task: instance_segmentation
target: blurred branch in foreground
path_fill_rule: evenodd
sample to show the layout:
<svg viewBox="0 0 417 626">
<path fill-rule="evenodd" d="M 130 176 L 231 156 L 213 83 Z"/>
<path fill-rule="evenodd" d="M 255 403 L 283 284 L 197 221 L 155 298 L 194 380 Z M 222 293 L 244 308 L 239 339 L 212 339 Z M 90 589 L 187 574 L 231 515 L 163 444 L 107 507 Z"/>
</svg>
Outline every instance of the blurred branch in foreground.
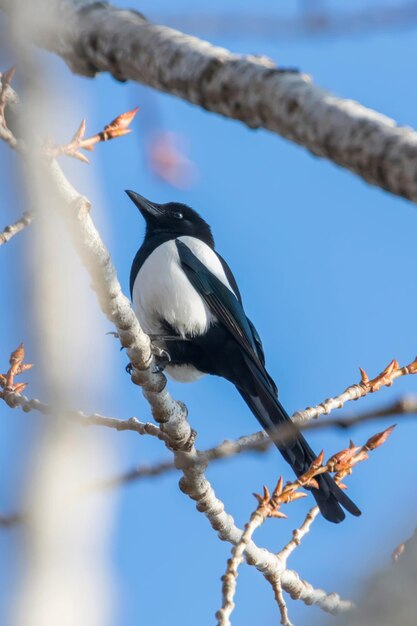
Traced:
<svg viewBox="0 0 417 626">
<path fill-rule="evenodd" d="M 108 559 L 114 496 L 71 499 L 71 495 L 84 480 L 92 480 L 103 464 L 113 467 L 114 450 L 107 447 L 99 433 L 83 434 L 76 425 L 63 418 L 65 407 L 69 406 L 76 390 L 88 401 L 107 379 L 100 365 L 104 360 L 104 346 L 91 330 L 97 326 L 97 313 L 91 305 L 88 284 L 79 280 L 80 272 L 76 257 L 58 220 L 53 189 L 44 173 L 48 158 L 41 150 L 38 137 L 46 135 L 43 122 L 53 125 L 54 117 L 45 72 L 25 44 L 29 23 L 18 33 L 10 29 L 10 35 L 17 65 L 23 70 L 19 74 L 25 106 L 7 110 L 12 114 L 5 117 L 5 108 L 16 102 L 10 83 L 13 72 L 3 73 L 0 95 L 0 135 L 23 159 L 24 169 L 10 183 L 11 191 L 22 190 L 33 212 L 33 224 L 21 249 L 20 268 L 29 287 L 18 294 L 14 288 L 3 304 L 10 307 L 10 301 L 19 302 L 23 315 L 19 317 L 32 339 L 39 379 L 52 408 L 48 425 L 31 442 L 24 459 L 24 477 L 19 490 L 22 498 L 21 509 L 30 512 L 21 528 L 19 544 L 13 553 L 17 575 L 8 581 L 7 600 L 8 625 L 13 626 L 55 626 L 59 624 L 87 624 L 91 626 L 108 626 L 112 620 L 113 578 Z M 24 348 L 21 344 L 11 355 L 8 371 L 1 378 L 4 393 L 21 393 L 26 385 L 17 378 L 31 367 L 24 363 Z M 87 366 L 90 353 L 97 359 L 97 372 L 103 373 L 92 380 Z M 7 267 L 5 271 L 10 272 L 15 268 Z M 68 94 L 68 107 L 72 105 Z"/>
<path fill-rule="evenodd" d="M 15 222 L 5 227 L 5 228 L 0 234 L 0 245 L 7 243 L 10 239 L 23 230 L 27 226 L 32 222 L 33 216 L 31 212 L 27 211 Z"/>
<path fill-rule="evenodd" d="M 279 67 L 268 57 L 256 55 L 239 55 L 167 27 L 151 24 L 138 11 L 121 9 L 106 3 L 87 0 L 39 0 L 31 12 L 27 0 L 0 0 L 0 8 L 11 14 L 20 8 L 26 20 L 33 22 L 30 40 L 62 57 L 73 71 L 92 78 L 99 72 L 108 72 L 119 81 L 133 80 L 177 96 L 203 108 L 242 122 L 252 128 L 265 128 L 303 146 L 317 156 L 324 157 L 353 172 L 368 182 L 407 199 L 417 202 L 417 149 L 416 132 L 410 128 L 398 126 L 394 120 L 350 100 L 338 98 L 315 85 L 309 76 Z"/>
</svg>

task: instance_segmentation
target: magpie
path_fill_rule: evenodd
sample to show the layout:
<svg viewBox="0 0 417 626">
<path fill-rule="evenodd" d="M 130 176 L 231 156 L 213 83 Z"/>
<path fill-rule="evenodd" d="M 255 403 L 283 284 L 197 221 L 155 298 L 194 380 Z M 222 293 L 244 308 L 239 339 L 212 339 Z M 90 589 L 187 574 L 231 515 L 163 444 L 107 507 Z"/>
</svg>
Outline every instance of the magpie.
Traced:
<svg viewBox="0 0 417 626">
<path fill-rule="evenodd" d="M 246 316 L 238 286 L 229 266 L 216 250 L 210 227 L 198 213 L 186 205 L 174 202 L 159 204 L 150 201 L 132 190 L 125 190 L 146 221 L 146 231 L 144 240 L 133 261 L 130 276 L 130 289 L 134 310 L 145 332 L 149 334 L 156 350 L 156 361 L 174 380 L 186 382 L 193 381 L 206 374 L 221 376 L 233 383 L 248 406 L 266 432 L 272 434 L 278 425 L 285 424 L 288 435 L 284 441 L 277 441 L 276 446 L 298 477 L 307 471 L 316 456 L 278 399 L 277 387 L 266 369 L 263 347 L 259 335 L 250 319 Z M 360 511 L 327 473 L 317 477 L 318 487 L 310 489 L 323 515 L 329 521 L 339 523 L 346 517 L 342 508 L 359 517 Z"/>
</svg>

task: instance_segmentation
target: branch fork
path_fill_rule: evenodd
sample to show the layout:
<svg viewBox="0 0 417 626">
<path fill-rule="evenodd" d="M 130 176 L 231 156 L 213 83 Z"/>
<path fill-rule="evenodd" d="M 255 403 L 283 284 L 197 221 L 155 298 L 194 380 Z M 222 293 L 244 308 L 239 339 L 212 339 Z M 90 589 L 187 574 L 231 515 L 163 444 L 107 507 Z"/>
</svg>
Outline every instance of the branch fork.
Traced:
<svg viewBox="0 0 417 626">
<path fill-rule="evenodd" d="M 349 447 L 331 456 L 325 464 L 323 450 L 312 462 L 309 469 L 296 480 L 285 485 L 281 476 L 271 494 L 267 487 L 263 486 L 263 495 L 253 494 L 258 501 L 258 505 L 245 526 L 241 538 L 232 550 L 232 555 L 227 564 L 226 572 L 222 578 L 222 607 L 216 614 L 218 626 L 230 626 L 230 616 L 234 607 L 234 597 L 239 565 L 243 560 L 244 552 L 256 529 L 262 525 L 267 518 L 287 518 L 280 510 L 281 505 L 289 503 L 308 495 L 298 490 L 303 487 L 313 488 L 318 487 L 315 477 L 326 472 L 335 473 L 334 479 L 340 486 L 345 487 L 340 483 L 343 477 L 351 473 L 354 465 L 368 458 L 368 452 L 374 450 L 383 444 L 392 432 L 394 425 L 382 432 L 374 435 L 362 446 L 355 446 L 351 441 Z M 318 506 L 310 510 L 300 528 L 293 531 L 293 536 L 291 540 L 277 555 L 282 561 L 282 571 L 285 570 L 288 557 L 300 544 L 302 538 L 310 529 L 311 525 L 319 513 Z M 288 616 L 287 606 L 284 598 L 281 577 L 279 573 L 265 576 L 272 586 L 281 617 L 281 625 L 286 626 L 292 626 Z"/>
</svg>

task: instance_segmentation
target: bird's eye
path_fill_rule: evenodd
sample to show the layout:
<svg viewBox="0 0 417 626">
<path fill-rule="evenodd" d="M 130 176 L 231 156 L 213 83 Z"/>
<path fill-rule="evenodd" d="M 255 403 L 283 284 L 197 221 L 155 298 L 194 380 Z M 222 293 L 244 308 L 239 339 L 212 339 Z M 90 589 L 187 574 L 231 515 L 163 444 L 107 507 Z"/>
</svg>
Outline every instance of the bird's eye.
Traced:
<svg viewBox="0 0 417 626">
<path fill-rule="evenodd" d="M 177 211 L 176 210 L 173 214 L 173 217 L 177 219 L 183 219 L 183 214 L 181 212 Z"/>
</svg>

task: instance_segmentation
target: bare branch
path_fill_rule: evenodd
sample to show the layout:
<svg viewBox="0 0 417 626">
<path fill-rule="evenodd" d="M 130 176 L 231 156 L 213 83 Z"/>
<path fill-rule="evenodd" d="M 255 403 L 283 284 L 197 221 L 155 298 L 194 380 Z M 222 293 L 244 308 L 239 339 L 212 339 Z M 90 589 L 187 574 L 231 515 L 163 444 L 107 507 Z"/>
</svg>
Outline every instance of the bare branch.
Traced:
<svg viewBox="0 0 417 626">
<path fill-rule="evenodd" d="M 306 422 L 300 426 L 300 430 L 312 430 L 335 427 L 346 429 L 366 421 L 402 415 L 417 414 L 417 398 L 413 396 L 405 396 L 377 409 L 358 413 L 354 415 L 324 420 Z M 191 464 L 210 463 L 219 459 L 230 458 L 241 453 L 253 451 L 260 452 L 266 451 L 274 441 L 263 430 L 252 434 L 240 437 L 236 440 L 227 440 L 209 449 L 197 452 L 197 457 Z M 146 432 L 164 440 L 164 436 L 158 427 L 151 423 L 143 424 L 134 417 L 124 420 L 106 417 L 97 414 L 87 415 L 81 411 L 67 412 L 67 418 L 77 420 L 84 426 L 93 425 L 100 425 L 118 430 L 133 430 L 142 434 Z M 174 461 L 163 460 L 152 466 L 146 465 L 140 465 L 130 470 L 96 483 L 95 488 L 110 488 L 139 479 L 158 476 L 166 472 L 174 471 L 176 467 Z M 13 391 L 1 396 L 12 409 L 19 406 L 26 412 L 37 410 L 47 415 L 52 412 L 52 408 L 36 399 L 30 399 Z M 285 425 L 278 429 L 274 440 L 285 440 L 287 436 L 287 430 Z M 409 368 L 402 368 L 403 375 Z M 322 404 L 314 408 L 318 412 Z"/>
<path fill-rule="evenodd" d="M 64 416 L 68 419 L 78 422 L 82 426 L 88 426 L 99 425 L 119 431 L 132 431 L 142 435 L 150 435 L 164 441 L 165 437 L 158 426 L 149 422 L 146 423 L 139 421 L 135 416 L 125 420 L 104 416 L 98 413 L 88 414 L 81 411 L 72 410 L 65 413 Z M 29 412 L 35 410 L 40 412 L 45 415 L 53 415 L 55 408 L 35 398 L 31 399 L 15 390 L 6 387 L 0 394 L 0 398 L 2 398 L 10 408 L 20 407 L 25 412 Z M 0 375 L 0 385 L 3 385 L 4 375 Z M 161 471 L 150 470 L 151 474 L 161 473 Z"/>
<path fill-rule="evenodd" d="M 239 565 L 243 560 L 244 552 L 256 529 L 260 527 L 268 517 L 283 518 L 287 517 L 280 510 L 282 504 L 287 504 L 307 495 L 299 491 L 301 487 L 318 488 L 318 484 L 315 478 L 324 473 L 335 473 L 334 480 L 339 486 L 344 477 L 351 474 L 354 466 L 368 458 L 368 452 L 380 447 L 388 438 L 394 427 L 390 427 L 384 431 L 373 436 L 362 446 L 356 447 L 352 442 L 348 448 L 331 456 L 326 463 L 323 463 L 324 455 L 322 451 L 312 463 L 309 469 L 295 480 L 285 485 L 281 476 L 272 494 L 265 485 L 263 495 L 253 494 L 258 501 L 258 505 L 245 526 L 241 538 L 232 550 L 232 555 L 228 562 L 226 572 L 222 579 L 222 608 L 217 612 L 218 626 L 230 626 L 230 616 L 234 607 L 234 598 Z M 319 512 L 318 506 L 310 510 L 301 527 L 293 532 L 293 538 L 277 555 L 285 566 L 289 556 L 300 543 L 301 539 L 310 529 L 311 525 Z M 273 587 L 274 593 L 281 615 L 281 623 L 285 626 L 292 626 L 289 620 L 286 604 L 283 595 L 281 577 L 276 573 L 272 574 L 268 573 L 265 577 Z"/>
<path fill-rule="evenodd" d="M 132 110 L 124 113 L 118 116 L 103 128 L 103 130 L 90 137 L 85 138 L 86 122 L 83 120 L 69 143 L 55 146 L 48 144 L 45 147 L 45 153 L 50 157 L 55 158 L 62 155 L 66 155 L 75 158 L 89 164 L 88 158 L 79 150 L 85 150 L 92 151 L 97 143 L 106 141 L 129 134 L 133 130 L 129 128 L 138 110 L 138 106 Z"/>
<path fill-rule="evenodd" d="M 0 514 L 0 528 L 11 528 L 19 524 L 22 520 L 22 516 L 19 512 L 15 514 L 11 514 L 5 515 Z"/>
<path fill-rule="evenodd" d="M 237 545 L 243 532 L 234 524 L 234 520 L 225 510 L 224 505 L 216 496 L 205 475 L 206 464 L 200 462 L 194 443 L 196 435 L 187 421 L 187 410 L 184 404 L 173 400 L 166 388 L 165 376 L 153 372 L 153 360 L 149 337 L 143 332 L 127 298 L 123 294 L 108 252 L 90 216 L 90 202 L 74 189 L 55 160 L 43 159 L 35 164 L 32 158 L 31 165 L 41 167 L 57 200 L 57 205 L 68 225 L 76 249 L 90 276 L 93 289 L 96 293 L 102 311 L 115 327 L 122 345 L 126 349 L 133 367 L 131 379 L 134 383 L 140 386 L 152 409 L 154 418 L 159 424 L 167 446 L 173 451 L 176 465 L 184 474 L 180 482 L 180 489 L 197 503 L 197 509 L 204 514 L 221 539 Z M 326 611 L 338 612 L 347 610 L 351 605 L 336 594 L 326 594 L 323 590 L 315 589 L 308 583 L 300 579 L 296 573 L 283 568 L 282 561 L 275 555 L 249 541 L 245 549 L 245 557 L 248 563 L 260 570 L 265 577 L 280 577 L 281 585 L 292 597 L 296 597 L 308 604 L 316 604 Z M 20 140 L 13 144 L 24 158 L 26 150 L 20 150 Z"/>
<path fill-rule="evenodd" d="M 20 232 L 33 221 L 33 214 L 27 210 L 17 221 L 5 227 L 5 228 L 0 234 L 0 245 L 7 243 L 10 239 Z"/>
<path fill-rule="evenodd" d="M 292 416 L 295 423 L 299 426 L 312 419 L 329 414 L 332 410 L 342 408 L 345 403 L 349 401 L 356 400 L 369 394 L 377 391 L 384 386 L 391 386 L 396 378 L 403 376 L 417 373 L 417 358 L 408 365 L 403 367 L 399 366 L 398 362 L 394 358 L 384 370 L 373 379 L 369 379 L 365 371 L 360 367 L 361 379 L 360 383 L 349 386 L 341 395 L 326 400 L 315 407 L 309 408 L 303 411 L 297 412 Z"/>
<path fill-rule="evenodd" d="M 238 573 L 238 567 L 242 563 L 245 550 L 256 529 L 260 527 L 268 517 L 287 517 L 278 510 L 282 503 L 291 501 L 307 494 L 295 493 L 302 484 L 297 482 L 292 483 L 293 491 L 284 493 L 282 477 L 280 478 L 271 496 L 266 486 L 264 486 L 264 496 L 254 494 L 258 501 L 258 505 L 245 526 L 240 540 L 232 550 L 232 555 L 227 564 L 226 572 L 222 578 L 222 607 L 216 614 L 218 626 L 231 626 L 230 617 L 234 607 L 234 598 Z M 285 602 L 282 593 L 281 579 L 279 575 L 265 576 L 269 582 L 273 583 L 274 592 L 281 614 L 281 623 L 290 626 Z M 310 482 L 309 476 L 306 482 Z"/>
<path fill-rule="evenodd" d="M 314 506 L 307 514 L 301 526 L 293 531 L 293 536 L 291 540 L 279 551 L 278 555 L 286 562 L 288 558 L 292 553 L 300 544 L 305 535 L 309 532 L 312 525 L 314 521 L 320 512 L 318 507 Z"/>
<path fill-rule="evenodd" d="M 35 43 L 60 55 L 74 72 L 91 77 L 98 72 L 110 72 L 118 81 L 134 80 L 172 94 L 224 116 L 242 121 L 252 128 L 265 128 L 305 147 L 315 155 L 329 159 L 355 173 L 370 183 L 417 202 L 417 135 L 411 128 L 397 126 L 393 120 L 350 100 L 343 100 L 314 85 L 308 76 L 282 70 L 268 57 L 238 55 L 167 27 L 151 24 L 138 11 L 119 9 L 108 4 L 89 0 L 39 0 L 31 13 L 27 0 L 0 0 L 0 8 L 10 12 L 20 3 L 25 15 L 35 23 Z"/>
<path fill-rule="evenodd" d="M 263 515 L 258 506 L 255 512 L 251 516 L 249 521 L 245 526 L 241 538 L 232 550 L 232 557 L 228 560 L 226 573 L 222 576 L 222 608 L 216 614 L 217 622 L 218 626 L 230 626 L 230 616 L 234 608 L 234 597 L 236 589 L 236 580 L 238 573 L 237 571 L 240 564 L 243 560 L 243 556 L 248 544 L 251 539 L 254 532 L 264 521 Z"/>
<path fill-rule="evenodd" d="M 417 373 L 417 359 L 402 368 L 395 359 L 379 374 L 373 379 L 369 380 L 365 372 L 361 368 L 362 376 L 360 383 L 351 385 L 343 392 L 337 396 L 329 398 L 317 405 L 294 413 L 291 418 L 300 430 L 313 430 L 331 427 L 339 427 L 345 429 L 363 422 L 384 417 L 417 413 L 417 398 L 413 396 L 407 396 L 379 409 L 363 412 L 351 417 L 342 417 L 314 422 L 318 418 L 344 406 L 347 402 L 355 400 L 380 390 L 384 386 L 391 386 L 398 377 Z M 275 433 L 266 434 L 263 430 L 232 441 L 226 441 L 206 452 L 208 461 L 234 455 L 249 450 L 266 450 L 274 441 L 284 441 L 291 433 L 285 425 L 277 428 Z"/>
<path fill-rule="evenodd" d="M 274 596 L 278 606 L 280 612 L 281 618 L 280 623 L 284 626 L 293 626 L 292 622 L 289 619 L 287 607 L 285 600 L 281 583 L 280 579 L 277 577 L 275 581 L 271 578 L 268 579 L 272 586 L 274 592 Z"/>
</svg>

